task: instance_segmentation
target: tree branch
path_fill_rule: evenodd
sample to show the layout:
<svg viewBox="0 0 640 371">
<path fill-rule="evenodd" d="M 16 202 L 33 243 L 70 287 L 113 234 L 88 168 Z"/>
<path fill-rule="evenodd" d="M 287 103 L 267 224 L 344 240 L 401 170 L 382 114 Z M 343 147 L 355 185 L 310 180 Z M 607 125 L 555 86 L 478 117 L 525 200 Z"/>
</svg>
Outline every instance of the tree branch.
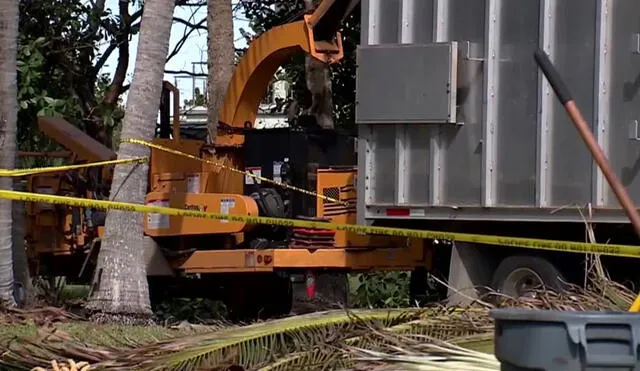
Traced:
<svg viewBox="0 0 640 371">
<path fill-rule="evenodd" d="M 143 10 L 142 8 L 132 14 L 129 19 L 130 19 L 129 24 L 130 25 L 135 21 L 139 19 L 142 16 Z"/>
<path fill-rule="evenodd" d="M 201 21 L 196 24 L 194 28 L 185 29 L 185 31 L 181 39 L 177 42 L 175 46 L 171 52 L 167 57 L 165 63 L 168 63 L 173 57 L 177 55 L 186 42 L 190 35 L 203 24 L 206 23 L 206 18 L 203 18 Z M 206 26 L 203 28 L 206 29 Z"/>
<path fill-rule="evenodd" d="M 193 3 L 190 3 L 189 0 L 176 0 L 175 4 L 176 6 L 191 7 L 196 7 L 203 6 L 207 4 L 207 1 L 205 0 L 200 0 Z"/>
<path fill-rule="evenodd" d="M 118 47 L 118 43 L 116 42 L 112 42 L 100 57 L 93 69 L 94 74 L 97 75 L 108 59 L 114 50 Z"/>
<path fill-rule="evenodd" d="M 143 10 L 142 8 L 138 10 L 131 15 L 128 15 L 128 5 L 127 7 L 126 14 L 126 18 L 122 17 L 124 13 L 120 9 L 121 19 L 122 25 L 128 29 L 124 31 L 126 39 L 128 39 L 130 34 L 135 30 L 132 24 L 142 16 Z M 120 43 L 116 41 L 113 41 L 100 57 L 93 69 L 93 73 L 96 77 L 99 72 L 115 49 L 119 46 Z M 111 33 L 118 34 L 115 31 Z M 105 24 L 102 25 L 106 28 Z M 139 23 L 138 28 L 139 30 Z"/>
<path fill-rule="evenodd" d="M 196 24 L 194 24 L 188 21 L 181 18 L 175 17 L 173 19 L 174 23 L 175 22 L 183 24 L 188 27 L 193 28 L 191 29 L 207 30 L 207 27 L 202 25 L 202 22 L 200 22 Z"/>
<path fill-rule="evenodd" d="M 101 103 L 108 108 L 113 109 L 116 104 L 126 77 L 126 73 L 129 65 L 129 43 L 128 39 L 131 22 L 127 1 L 119 1 L 119 9 L 121 21 L 121 31 L 118 36 L 119 55 L 117 67 L 112 81 Z"/>
<path fill-rule="evenodd" d="M 209 76 L 205 73 L 194 73 L 189 71 L 183 70 L 165 70 L 164 72 L 168 74 L 183 74 L 188 75 L 194 77 L 206 77 Z"/>
</svg>

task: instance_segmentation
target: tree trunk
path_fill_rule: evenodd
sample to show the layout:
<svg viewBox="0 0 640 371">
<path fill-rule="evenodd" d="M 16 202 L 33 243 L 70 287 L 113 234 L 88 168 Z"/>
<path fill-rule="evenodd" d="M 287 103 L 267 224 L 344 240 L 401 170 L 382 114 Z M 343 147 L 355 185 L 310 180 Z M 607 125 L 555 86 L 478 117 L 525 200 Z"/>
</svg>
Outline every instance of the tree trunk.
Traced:
<svg viewBox="0 0 640 371">
<path fill-rule="evenodd" d="M 13 248 L 13 273 L 18 292 L 14 293 L 19 306 L 28 306 L 33 303 L 35 296 L 31 279 L 25 243 L 25 215 L 26 217 L 25 203 L 21 202 L 13 202 L 13 215 L 12 226 Z M 20 178 L 14 178 L 13 182 L 14 190 L 26 192 L 26 187 Z M 16 156 L 16 164 L 20 164 L 19 163 Z"/>
<path fill-rule="evenodd" d="M 87 306 L 91 311 L 114 314 L 145 317 L 151 314 L 148 285 L 143 253 L 143 214 L 111 210 L 107 214 L 105 229 L 105 235 L 101 245 L 91 298 Z M 174 5 L 174 0 L 146 0 L 142 20 L 135 69 L 126 108 L 121 138 L 134 138 L 151 141 L 154 136 L 161 93 L 165 62 L 168 52 Z M 147 190 L 148 172 L 148 164 L 136 165 L 116 165 L 110 195 L 113 200 L 139 204 L 143 204 Z M 149 147 L 127 143 L 121 143 L 118 150 L 118 159 L 149 156 Z"/>
<path fill-rule="evenodd" d="M 309 55 L 305 56 L 305 71 L 307 88 L 311 94 L 312 99 L 311 106 L 308 111 L 309 114 L 315 117 L 317 124 L 321 127 L 327 129 L 334 129 L 333 114 L 333 106 L 332 95 L 331 78 L 329 66 L 323 62 Z M 313 0 L 304 0 L 305 4 L 305 9 L 309 11 L 314 9 Z"/>
<path fill-rule="evenodd" d="M 18 2 L 14 0 L 0 0 L 0 52 L 0 168 L 11 169 L 15 167 L 16 152 L 17 106 L 17 53 L 19 13 Z M 0 204 L 0 300 L 9 305 L 15 305 L 13 290 L 14 281 L 13 275 L 12 226 L 12 200 L 1 199 Z M 5 177 L 0 179 L 0 189 L 13 190 L 13 179 Z"/>
<path fill-rule="evenodd" d="M 233 12 L 232 4 L 231 0 L 208 0 L 208 7 L 207 21 L 208 35 L 208 127 L 210 143 L 215 143 L 219 118 L 219 113 L 230 81 L 233 73 L 235 48 L 234 45 Z"/>
</svg>

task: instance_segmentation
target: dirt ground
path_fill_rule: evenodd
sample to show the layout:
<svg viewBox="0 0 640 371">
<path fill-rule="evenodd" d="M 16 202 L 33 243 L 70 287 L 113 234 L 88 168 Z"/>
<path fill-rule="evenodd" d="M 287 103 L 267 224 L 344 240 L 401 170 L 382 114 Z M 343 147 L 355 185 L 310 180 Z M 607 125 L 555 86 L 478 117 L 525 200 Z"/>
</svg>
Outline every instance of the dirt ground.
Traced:
<svg viewBox="0 0 640 371">
<path fill-rule="evenodd" d="M 316 294 L 314 298 L 307 298 L 306 285 L 304 281 L 300 282 L 295 282 L 293 286 L 293 300 L 292 315 L 302 314 L 306 313 L 331 309 L 338 309 L 342 307 L 348 307 L 348 298 L 349 294 L 348 279 L 346 274 L 326 273 L 319 273 L 316 277 Z"/>
</svg>

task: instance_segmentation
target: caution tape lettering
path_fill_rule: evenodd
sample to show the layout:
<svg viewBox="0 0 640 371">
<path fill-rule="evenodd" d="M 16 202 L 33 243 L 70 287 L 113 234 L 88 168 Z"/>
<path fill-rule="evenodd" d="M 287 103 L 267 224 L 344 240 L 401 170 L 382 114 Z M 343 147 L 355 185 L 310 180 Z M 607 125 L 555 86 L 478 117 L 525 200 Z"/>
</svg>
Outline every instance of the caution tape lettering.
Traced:
<svg viewBox="0 0 640 371">
<path fill-rule="evenodd" d="M 221 214 L 209 212 L 148 205 L 142 205 L 113 201 L 84 199 L 62 196 L 0 190 L 0 198 L 28 202 L 59 204 L 78 207 L 90 207 L 107 210 L 117 210 L 129 212 L 155 213 L 183 217 L 191 217 L 238 222 L 252 224 L 264 224 L 291 228 L 296 227 L 303 228 L 333 230 L 372 235 L 382 235 L 420 239 L 434 239 L 482 244 L 557 251 L 577 253 L 588 253 L 615 256 L 640 258 L 640 246 L 635 246 L 536 239 L 459 233 L 368 226 L 320 222 L 292 219 L 252 216 Z"/>
</svg>

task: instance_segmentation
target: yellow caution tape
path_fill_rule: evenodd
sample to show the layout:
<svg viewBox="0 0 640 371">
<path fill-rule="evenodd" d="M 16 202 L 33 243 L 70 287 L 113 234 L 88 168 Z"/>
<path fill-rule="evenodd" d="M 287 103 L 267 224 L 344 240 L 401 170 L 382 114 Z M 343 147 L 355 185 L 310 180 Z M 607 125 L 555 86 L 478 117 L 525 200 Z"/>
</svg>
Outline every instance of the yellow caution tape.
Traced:
<svg viewBox="0 0 640 371">
<path fill-rule="evenodd" d="M 142 205 L 113 201 L 85 199 L 62 196 L 0 190 L 0 199 L 9 199 L 17 201 L 58 204 L 80 207 L 91 207 L 101 209 L 109 209 L 133 212 L 152 213 L 174 216 L 191 217 L 220 220 L 226 220 L 251 224 L 261 224 L 314 229 L 323 229 L 375 235 L 382 235 L 422 239 L 433 239 L 533 249 L 559 251 L 577 253 L 589 253 L 613 256 L 640 258 L 640 246 L 592 243 L 526 238 L 460 233 L 368 226 L 266 217 L 216 214 L 216 213 L 146 205 Z"/>
<path fill-rule="evenodd" d="M 243 171 L 221 163 L 214 161 L 208 160 L 170 148 L 137 139 L 123 139 L 122 142 L 126 142 L 143 145 L 163 151 L 213 165 L 257 179 L 267 183 L 271 183 L 294 191 L 313 196 L 318 198 L 348 206 L 348 202 L 329 197 L 310 191 L 260 176 L 254 174 L 250 172 Z"/>
<path fill-rule="evenodd" d="M 0 177 L 17 177 L 44 173 L 65 171 L 83 168 L 94 167 L 119 164 L 140 163 L 148 161 L 148 157 L 139 157 L 141 158 L 121 159 L 104 161 L 84 164 L 65 165 L 59 166 L 24 169 L 15 169 L 11 170 L 5 169 L 0 169 Z"/>
</svg>

